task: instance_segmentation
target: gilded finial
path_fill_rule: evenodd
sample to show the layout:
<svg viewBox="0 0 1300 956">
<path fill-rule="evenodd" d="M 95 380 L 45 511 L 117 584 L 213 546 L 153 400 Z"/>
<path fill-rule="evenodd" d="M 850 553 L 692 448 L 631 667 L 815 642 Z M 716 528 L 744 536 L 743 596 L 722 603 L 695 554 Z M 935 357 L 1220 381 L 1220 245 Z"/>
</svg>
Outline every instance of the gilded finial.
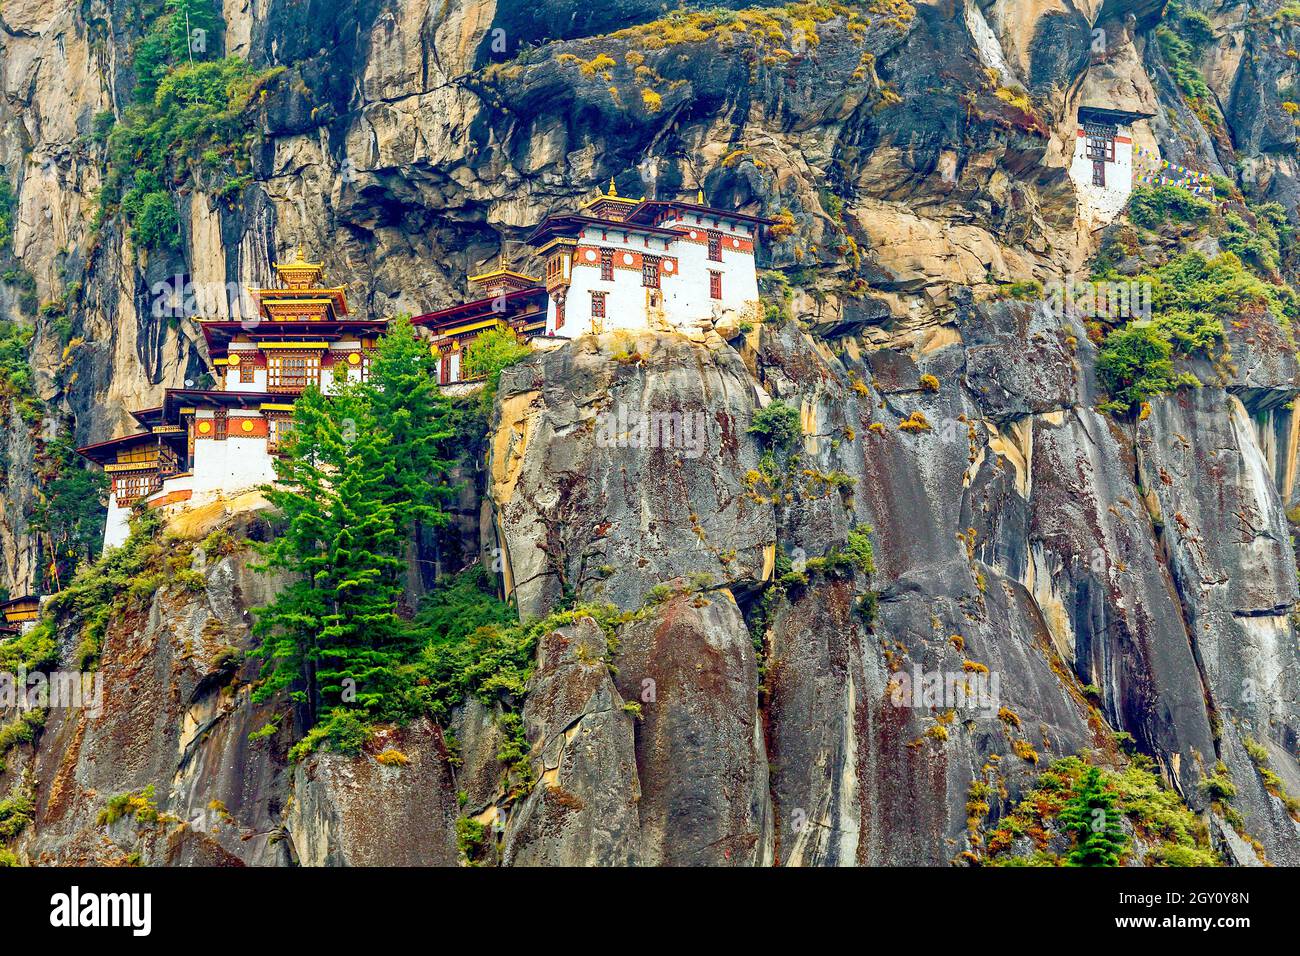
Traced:
<svg viewBox="0 0 1300 956">
<path fill-rule="evenodd" d="M 697 205 L 705 205 L 705 199 L 704 194 L 702 189 L 697 190 Z"/>
<path fill-rule="evenodd" d="M 618 195 L 615 184 L 614 177 L 611 175 L 609 183 L 609 189 L 607 195 L 611 197 L 615 197 Z"/>
</svg>

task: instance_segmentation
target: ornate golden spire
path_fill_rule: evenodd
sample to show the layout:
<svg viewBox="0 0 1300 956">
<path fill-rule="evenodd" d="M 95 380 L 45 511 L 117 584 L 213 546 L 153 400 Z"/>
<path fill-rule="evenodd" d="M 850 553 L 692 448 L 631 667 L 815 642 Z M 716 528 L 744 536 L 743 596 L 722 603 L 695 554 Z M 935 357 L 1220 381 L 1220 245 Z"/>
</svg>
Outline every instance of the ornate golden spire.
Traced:
<svg viewBox="0 0 1300 956">
<path fill-rule="evenodd" d="M 705 205 L 705 199 L 704 194 L 702 189 L 697 190 L 697 205 Z"/>
<path fill-rule="evenodd" d="M 611 197 L 617 197 L 617 192 L 614 177 L 611 175 L 609 183 L 609 189 L 607 195 Z"/>
<path fill-rule="evenodd" d="M 286 263 L 273 263 L 273 267 L 278 274 L 285 288 L 296 289 L 303 289 L 313 287 L 318 281 L 323 268 L 323 264 L 310 262 L 306 259 L 303 243 L 299 240 L 293 261 Z"/>
</svg>

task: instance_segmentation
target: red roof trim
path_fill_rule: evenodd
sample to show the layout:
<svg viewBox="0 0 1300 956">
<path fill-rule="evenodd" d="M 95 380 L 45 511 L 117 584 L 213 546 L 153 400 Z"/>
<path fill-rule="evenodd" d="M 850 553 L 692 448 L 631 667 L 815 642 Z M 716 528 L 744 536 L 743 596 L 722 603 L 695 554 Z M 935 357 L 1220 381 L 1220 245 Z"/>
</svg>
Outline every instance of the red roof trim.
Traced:
<svg viewBox="0 0 1300 956">
<path fill-rule="evenodd" d="M 475 317 L 479 314 L 488 314 L 493 312 L 492 306 L 501 296 L 489 296 L 414 317 L 411 321 L 413 325 L 432 328 L 451 323 L 452 320 L 461 321 Z M 535 297 L 547 295 L 543 286 L 535 286 L 526 289 L 516 290 L 505 293 L 504 300 L 507 307 L 518 301 L 526 301 Z"/>
<path fill-rule="evenodd" d="M 666 237 L 677 237 L 683 233 L 679 228 L 670 229 L 622 220 L 605 219 L 574 214 L 551 215 L 545 218 L 524 241 L 535 246 L 542 237 L 565 228 L 579 228 L 586 225 L 599 226 L 610 229 L 646 233 Z"/>
<path fill-rule="evenodd" d="M 86 457 L 92 457 L 87 452 L 104 449 L 139 439 L 150 439 L 156 437 L 150 432 L 139 432 L 76 448 L 76 451 Z"/>
<path fill-rule="evenodd" d="M 628 219 L 633 220 L 643 215 L 649 214 L 658 209 L 675 208 L 717 217 L 762 225 L 773 225 L 775 220 L 765 217 L 749 215 L 694 203 L 668 200 L 645 200 L 629 212 Z"/>
</svg>

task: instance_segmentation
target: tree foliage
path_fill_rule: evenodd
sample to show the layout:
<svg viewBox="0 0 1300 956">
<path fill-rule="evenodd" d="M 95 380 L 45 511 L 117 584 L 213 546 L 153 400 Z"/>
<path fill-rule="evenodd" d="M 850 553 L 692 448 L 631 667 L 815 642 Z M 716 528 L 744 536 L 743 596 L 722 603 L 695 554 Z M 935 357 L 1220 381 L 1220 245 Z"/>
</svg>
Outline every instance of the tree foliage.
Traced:
<svg viewBox="0 0 1300 956">
<path fill-rule="evenodd" d="M 1116 866 L 1127 847 L 1128 839 L 1120 823 L 1120 815 L 1116 808 L 1117 796 L 1107 789 L 1099 768 L 1089 767 L 1075 784 L 1074 791 L 1063 807 L 1058 818 L 1064 830 L 1074 835 L 1074 844 L 1067 857 L 1067 862 L 1074 866 Z"/>
<path fill-rule="evenodd" d="M 448 465 L 437 449 L 449 434 L 450 404 L 432 385 L 427 351 L 420 345 L 408 320 L 396 320 L 379 344 L 368 381 L 350 383 L 327 395 L 311 387 L 296 401 L 293 423 L 275 463 L 278 484 L 266 493 L 282 514 L 284 529 L 264 549 L 265 567 L 290 571 L 295 580 L 257 613 L 255 628 L 264 641 L 255 654 L 264 659 L 263 681 L 255 693 L 259 701 L 287 688 L 311 717 L 337 707 L 357 707 L 376 719 L 396 716 L 400 698 L 399 666 L 415 650 L 414 632 L 399 614 L 408 537 L 415 524 L 436 525 L 447 521 L 440 504 L 449 492 L 443 480 Z"/>
<path fill-rule="evenodd" d="M 505 326 L 486 331 L 476 338 L 466 350 L 462 360 L 465 376 L 469 378 L 485 378 L 485 384 L 480 396 L 480 406 L 485 413 L 490 411 L 498 389 L 501 374 L 504 369 L 526 358 L 531 352 L 529 347 L 519 342 L 515 332 Z"/>
<path fill-rule="evenodd" d="M 1168 339 L 1151 325 L 1131 325 L 1111 332 L 1107 337 L 1097 359 L 1097 369 L 1104 385 L 1113 400 L 1131 407 L 1158 393 L 1170 390 L 1180 384 L 1187 384 L 1183 377 L 1175 374 L 1171 359 L 1172 347 Z"/>
<path fill-rule="evenodd" d="M 47 547 L 47 576 L 56 579 L 46 582 L 51 586 L 63 580 L 81 563 L 97 557 L 103 542 L 104 520 L 103 511 L 107 480 L 101 471 L 86 467 L 79 459 L 71 442 L 63 437 L 47 443 L 37 474 L 40 481 L 37 501 L 29 525 L 31 530 L 42 537 L 42 544 Z"/>
<path fill-rule="evenodd" d="M 787 451 L 793 449 L 802 436 L 802 420 L 799 410 L 778 398 L 756 412 L 747 432 L 759 435 L 773 451 Z"/>
</svg>

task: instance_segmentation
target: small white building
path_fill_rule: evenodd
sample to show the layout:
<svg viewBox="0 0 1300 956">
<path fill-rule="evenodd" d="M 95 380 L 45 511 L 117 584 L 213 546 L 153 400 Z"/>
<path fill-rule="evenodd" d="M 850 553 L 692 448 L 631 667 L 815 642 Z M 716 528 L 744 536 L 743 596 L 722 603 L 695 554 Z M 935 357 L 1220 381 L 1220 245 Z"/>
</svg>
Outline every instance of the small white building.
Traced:
<svg viewBox="0 0 1300 956">
<path fill-rule="evenodd" d="M 1149 119 L 1153 114 L 1096 107 L 1081 106 L 1079 110 L 1074 152 L 1070 168 L 1070 177 L 1076 186 L 1082 217 L 1089 222 L 1105 224 L 1113 220 L 1125 206 L 1132 191 L 1134 164 L 1134 145 L 1132 128 L 1135 123 Z"/>
<path fill-rule="evenodd" d="M 638 200 L 619 197 L 612 181 L 608 191 L 582 204 L 578 213 L 549 216 L 528 239 L 544 258 L 548 299 L 545 332 L 549 335 L 577 335 L 623 329 L 672 330 L 720 318 L 727 313 L 757 315 L 759 297 L 754 256 L 761 231 L 771 220 L 710 207 L 700 202 Z"/>
</svg>

